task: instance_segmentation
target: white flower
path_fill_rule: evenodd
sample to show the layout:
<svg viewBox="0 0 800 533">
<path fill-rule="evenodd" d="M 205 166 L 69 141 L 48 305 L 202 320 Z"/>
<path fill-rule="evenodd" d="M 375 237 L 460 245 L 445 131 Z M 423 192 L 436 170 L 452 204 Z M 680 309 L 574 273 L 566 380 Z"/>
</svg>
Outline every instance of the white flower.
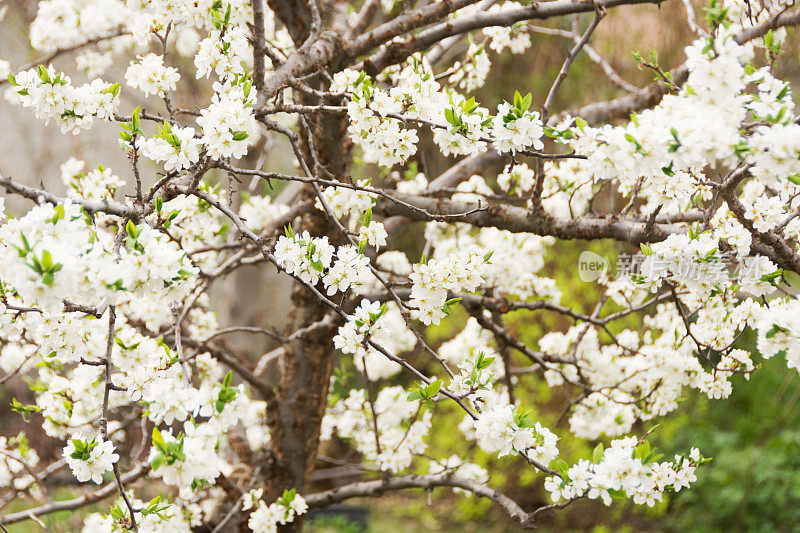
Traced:
<svg viewBox="0 0 800 533">
<path fill-rule="evenodd" d="M 690 450 L 689 458 L 695 463 L 700 461 L 701 457 L 700 453 L 698 448 L 694 447 Z"/>
<path fill-rule="evenodd" d="M 118 461 L 119 455 L 115 453 L 113 443 L 96 438 L 92 439 L 79 437 L 70 439 L 64 449 L 64 455 L 69 466 L 78 481 L 84 482 L 91 480 L 97 484 L 103 483 L 103 475 L 113 469 L 113 464 Z"/>
<path fill-rule="evenodd" d="M 515 109 L 509 103 L 505 102 L 498 106 L 498 111 L 492 122 L 493 126 L 492 135 L 496 139 L 495 146 L 499 152 L 520 151 L 532 146 L 537 150 L 543 149 L 545 144 L 540 140 L 544 133 L 543 125 L 537 112 L 523 111 Z"/>
<path fill-rule="evenodd" d="M 487 261 L 486 254 L 482 254 L 475 246 L 457 252 L 442 260 L 432 259 L 426 264 L 413 265 L 413 271 L 410 276 L 412 282 L 411 305 L 417 309 L 416 314 L 424 324 L 438 324 L 447 313 L 446 304 L 448 291 L 458 291 L 462 290 L 473 291 L 482 283 Z"/>
<path fill-rule="evenodd" d="M 188 168 L 199 161 L 202 144 L 200 140 L 195 137 L 195 130 L 190 127 L 183 128 L 165 123 L 160 136 L 153 136 L 146 139 L 137 138 L 137 146 L 144 156 L 154 161 L 163 162 L 165 170 L 169 172 L 182 170 Z"/>
<path fill-rule="evenodd" d="M 376 221 L 372 221 L 368 226 L 362 226 L 360 230 L 359 237 L 360 240 L 366 240 L 369 244 L 377 249 L 386 245 L 386 238 L 388 235 L 382 223 Z"/>
<path fill-rule="evenodd" d="M 33 108 L 37 117 L 47 122 L 53 118 L 57 121 L 63 133 L 70 132 L 74 134 L 91 127 L 95 118 L 108 119 L 113 117 L 119 102 L 119 84 L 111 84 L 98 79 L 77 87 L 72 85 L 70 77 L 61 72 L 57 72 L 52 66 L 48 67 L 40 67 L 17 73 L 10 81 L 13 86 L 7 93 L 11 100 L 24 106 Z"/>
<path fill-rule="evenodd" d="M 210 157 L 217 159 L 229 157 L 240 158 L 246 154 L 249 146 L 254 142 L 257 131 L 257 125 L 251 105 L 255 91 L 251 90 L 247 95 L 241 85 L 234 85 L 226 81 L 224 84 L 214 83 L 215 94 L 209 107 L 200 111 L 201 116 L 196 120 L 202 129 L 202 140 Z"/>
<path fill-rule="evenodd" d="M 89 78 L 94 78 L 100 76 L 108 70 L 113 63 L 113 54 L 110 52 L 101 53 L 96 51 L 89 50 L 82 53 L 76 57 L 76 64 L 77 68 L 85 72 Z"/>
<path fill-rule="evenodd" d="M 153 53 L 146 54 L 148 55 L 138 57 L 138 62 L 132 61 L 125 74 L 126 81 L 129 86 L 140 89 L 145 95 L 156 94 L 163 97 L 167 91 L 174 91 L 180 78 L 177 68 L 164 66 L 164 57 Z"/>
<path fill-rule="evenodd" d="M 504 191 L 521 196 L 526 193 L 531 191 L 535 183 L 535 175 L 533 170 L 528 167 L 526 163 L 519 163 L 512 166 L 511 164 L 507 165 L 502 173 L 498 176 L 497 180 L 498 184 Z"/>
</svg>

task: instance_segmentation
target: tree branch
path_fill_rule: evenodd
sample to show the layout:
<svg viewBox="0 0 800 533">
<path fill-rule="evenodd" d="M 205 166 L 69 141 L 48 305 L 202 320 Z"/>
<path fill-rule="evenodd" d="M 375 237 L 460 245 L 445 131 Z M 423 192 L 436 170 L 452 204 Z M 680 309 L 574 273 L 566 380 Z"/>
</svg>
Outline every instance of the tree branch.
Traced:
<svg viewBox="0 0 800 533">
<path fill-rule="evenodd" d="M 306 500 L 310 508 L 323 507 L 357 497 L 376 497 L 391 491 L 418 488 L 430 491 L 437 487 L 451 487 L 466 490 L 476 495 L 489 498 L 500 506 L 515 520 L 524 528 L 534 528 L 533 514 L 527 512 L 513 500 L 497 490 L 473 480 L 457 477 L 451 471 L 442 474 L 428 475 L 414 475 L 384 478 L 380 480 L 359 482 L 343 486 L 323 492 L 307 496 Z"/>
</svg>

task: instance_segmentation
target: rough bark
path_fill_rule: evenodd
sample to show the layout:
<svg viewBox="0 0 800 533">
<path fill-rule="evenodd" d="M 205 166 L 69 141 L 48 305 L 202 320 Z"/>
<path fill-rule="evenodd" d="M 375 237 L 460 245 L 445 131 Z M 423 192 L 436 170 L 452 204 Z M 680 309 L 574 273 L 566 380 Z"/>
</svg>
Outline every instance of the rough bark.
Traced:
<svg viewBox="0 0 800 533">
<path fill-rule="evenodd" d="M 274 463 L 267 474 L 264 497 L 269 500 L 279 497 L 285 489 L 296 489 L 301 493 L 307 490 L 314 469 L 319 442 L 321 421 L 326 407 L 330 378 L 335 362 L 335 353 L 332 342 L 336 327 L 317 328 L 311 334 L 287 343 L 280 367 L 280 375 L 275 397 L 268 405 L 268 422 L 270 428 Z M 299 142 L 305 161 L 314 170 L 312 162 L 316 162 L 333 176 L 344 176 L 350 163 L 350 153 L 346 141 L 347 117 L 325 114 L 314 118 L 308 129 L 300 127 Z M 309 291 L 296 283 L 292 290 L 290 314 L 287 321 L 287 331 L 295 331 L 323 318 L 326 310 Z M 288 27 L 298 46 L 309 37 L 311 18 L 305 0 L 270 1 L 270 6 Z M 323 213 L 316 210 L 302 218 L 299 228 L 317 236 L 327 235 L 333 242 L 337 239 Z M 336 104 L 341 102 L 324 102 L 312 95 L 296 93 L 300 103 L 305 105 Z M 315 77 L 304 81 L 310 86 L 320 90 L 326 90 L 326 83 L 322 77 Z M 300 194 L 301 199 L 313 199 L 313 190 L 306 185 Z M 299 531 L 303 523 L 298 520 L 283 529 L 290 531 Z M 336 33 L 328 31 L 319 40 L 327 43 L 325 35 Z"/>
</svg>

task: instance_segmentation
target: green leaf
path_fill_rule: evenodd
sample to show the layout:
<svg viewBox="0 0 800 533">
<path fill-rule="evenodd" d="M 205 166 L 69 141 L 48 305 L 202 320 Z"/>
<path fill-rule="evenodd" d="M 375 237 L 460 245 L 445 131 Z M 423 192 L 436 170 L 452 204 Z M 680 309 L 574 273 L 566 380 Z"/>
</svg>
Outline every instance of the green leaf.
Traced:
<svg viewBox="0 0 800 533">
<path fill-rule="evenodd" d="M 634 455 L 633 453 L 634 458 L 640 459 L 643 462 L 648 455 L 650 455 L 650 445 L 648 441 L 644 441 L 643 443 L 638 445 L 634 450 Z"/>
<path fill-rule="evenodd" d="M 595 464 L 599 464 L 602 460 L 604 456 L 604 447 L 602 443 L 599 443 L 593 450 L 592 460 Z"/>
<path fill-rule="evenodd" d="M 162 454 L 157 454 L 153 459 L 150 464 L 151 464 L 151 468 L 154 472 L 156 470 L 166 462 L 166 457 Z"/>
<path fill-rule="evenodd" d="M 664 457 L 664 455 L 660 453 L 651 453 L 651 454 L 647 456 L 644 462 L 646 464 L 650 464 L 655 462 L 658 461 Z"/>
<path fill-rule="evenodd" d="M 44 66 L 40 64 L 41 65 L 37 65 L 37 73 L 42 82 L 50 84 L 52 84 L 52 80 L 49 75 L 49 74 Z"/>
<path fill-rule="evenodd" d="M 625 135 L 625 139 L 636 146 L 637 150 L 641 150 L 641 145 L 631 134 L 627 133 Z"/>
<path fill-rule="evenodd" d="M 481 352 L 480 352 L 475 362 L 475 368 L 480 371 L 485 369 L 491 366 L 495 359 L 494 357 L 487 357 Z"/>
<path fill-rule="evenodd" d="M 764 37 L 764 40 L 765 46 L 768 50 L 772 50 L 774 48 L 775 44 L 775 38 L 774 33 L 772 29 L 770 29 Z"/>
<path fill-rule="evenodd" d="M 43 270 L 47 271 L 51 270 L 53 265 L 51 252 L 45 250 L 42 254 L 41 265 Z"/>
<path fill-rule="evenodd" d="M 438 394 L 441 388 L 442 382 L 438 379 L 429 384 L 426 388 L 426 391 L 429 398 L 431 398 Z"/>
<path fill-rule="evenodd" d="M 128 220 L 127 224 L 126 225 L 126 230 L 127 234 L 132 238 L 130 239 L 136 239 L 139 233 L 137 228 L 136 227 L 136 226 L 132 220 Z"/>
<path fill-rule="evenodd" d="M 444 112 L 445 118 L 448 123 L 454 126 L 456 126 L 457 125 L 455 117 L 454 110 L 451 108 L 446 108 Z"/>
<path fill-rule="evenodd" d="M 54 208 L 55 213 L 53 217 L 52 217 L 50 221 L 54 224 L 58 222 L 60 220 L 64 218 L 65 214 L 64 206 L 61 203 Z"/>
<path fill-rule="evenodd" d="M 27 422 L 27 416 L 31 413 L 36 413 L 41 412 L 41 408 L 35 405 L 27 405 L 21 404 L 14 396 L 11 403 L 11 410 L 21 414 L 23 419 Z"/>
<path fill-rule="evenodd" d="M 785 334 L 789 334 L 789 330 L 774 323 L 771 329 L 764 335 L 768 339 L 772 338 L 779 333 Z"/>
<path fill-rule="evenodd" d="M 532 95 L 531 93 L 527 93 L 525 97 L 524 97 L 522 101 L 522 105 L 521 109 L 523 112 L 528 110 L 529 109 L 532 102 Z"/>
<path fill-rule="evenodd" d="M 152 433 L 152 441 L 156 448 L 163 452 L 167 451 L 166 450 L 166 444 L 158 428 L 154 426 Z"/>
<path fill-rule="evenodd" d="M 514 414 L 514 421 L 518 427 L 523 428 L 532 427 L 535 425 L 535 421 L 531 415 L 531 411 L 522 411 L 521 407 L 518 407 Z"/>
<path fill-rule="evenodd" d="M 568 480 L 569 478 L 568 474 L 569 466 L 564 460 L 556 458 L 550 464 L 551 468 L 559 472 L 560 477 L 564 480 Z"/>
</svg>

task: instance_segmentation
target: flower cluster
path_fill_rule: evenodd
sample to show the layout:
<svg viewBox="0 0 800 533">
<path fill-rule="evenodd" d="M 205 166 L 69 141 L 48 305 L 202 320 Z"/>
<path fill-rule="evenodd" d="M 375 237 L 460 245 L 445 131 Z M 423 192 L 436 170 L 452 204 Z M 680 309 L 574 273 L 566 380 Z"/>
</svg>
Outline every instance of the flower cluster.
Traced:
<svg viewBox="0 0 800 533">
<path fill-rule="evenodd" d="M 400 365 L 385 356 L 388 355 L 393 357 L 405 351 L 411 350 L 416 343 L 416 337 L 407 327 L 399 309 L 394 302 L 383 305 L 363 299 L 359 306 L 345 324 L 339 328 L 337 335 L 333 339 L 335 348 L 346 354 L 353 354 L 356 367 L 367 375 L 369 379 L 382 379 L 390 377 L 400 371 Z M 375 345 L 382 347 L 380 351 Z M 374 341 L 371 345 L 368 340 Z"/>
<path fill-rule="evenodd" d="M 512 54 L 521 54 L 530 47 L 531 43 L 530 35 L 525 30 L 525 26 L 522 22 L 511 26 L 494 26 L 483 29 L 483 34 L 491 38 L 489 47 L 496 52 L 501 53 L 506 47 L 510 50 Z M 506 9 L 512 9 L 521 5 L 519 2 L 511 1 L 507 1 L 500 4 L 491 5 L 488 12 L 501 12 Z"/>
<path fill-rule="evenodd" d="M 786 358 L 788 367 L 800 370 L 800 319 L 798 313 L 800 309 L 800 300 L 794 298 L 784 302 L 775 302 L 768 308 L 762 308 L 759 316 L 758 327 L 758 350 L 764 357 L 769 358 L 782 353 Z"/>
<path fill-rule="evenodd" d="M 591 499 L 601 499 L 606 505 L 610 505 L 612 498 L 626 496 L 638 504 L 646 504 L 652 507 L 657 502 L 662 500 L 664 492 L 670 490 L 677 492 L 688 487 L 696 480 L 695 471 L 697 466 L 708 461 L 700 455 L 698 448 L 693 448 L 688 457 L 676 454 L 674 462 L 657 462 L 660 455 L 652 452 L 647 441 L 639 442 L 634 436 L 622 439 L 614 440 L 608 448 L 604 449 L 601 443 L 595 450 L 593 461 L 582 460 L 570 467 L 566 463 L 558 464 L 560 475 L 547 478 L 545 486 L 554 502 L 586 496 Z"/>
<path fill-rule="evenodd" d="M 508 405 L 501 405 L 483 411 L 475 422 L 475 436 L 479 445 L 484 451 L 497 453 L 499 457 L 507 456 L 515 452 L 521 453 L 528 459 L 546 465 L 558 456 L 557 436 L 539 422 L 533 422 L 528 414 L 515 409 Z"/>
<path fill-rule="evenodd" d="M 209 156 L 215 159 L 231 157 L 240 158 L 246 154 L 249 146 L 254 142 L 258 131 L 254 113 L 252 107 L 255 96 L 255 92 L 249 81 L 241 80 L 241 84 L 228 81 L 214 84 L 215 93 L 209 106 L 200 112 L 201 116 L 196 120 L 202 129 L 202 141 Z"/>
<path fill-rule="evenodd" d="M 304 282 L 313 285 L 319 282 L 325 270 L 330 268 L 336 249 L 329 242 L 327 237 L 313 237 L 306 231 L 298 235 L 294 234 L 288 226 L 286 235 L 279 238 L 275 248 L 275 257 L 278 263 L 291 275 L 296 276 Z M 346 281 L 348 287 L 351 280 L 348 276 L 346 280 L 342 279 L 338 285 L 344 286 Z M 348 271 L 343 273 L 347 276 L 353 273 Z"/>
<path fill-rule="evenodd" d="M 194 62 L 197 69 L 197 78 L 207 77 L 213 72 L 221 79 L 230 76 L 240 76 L 244 74 L 247 62 L 252 60 L 252 54 L 249 50 L 247 29 L 237 25 L 227 31 L 221 37 L 218 33 L 200 41 Z"/>
<path fill-rule="evenodd" d="M 334 433 L 340 437 L 352 440 L 357 450 L 364 455 L 366 460 L 377 464 L 381 470 L 397 473 L 409 467 L 415 455 L 424 453 L 427 448 L 426 437 L 431 427 L 431 411 L 420 412 L 420 405 L 418 401 L 408 400 L 406 391 L 400 386 L 382 388 L 373 402 L 368 401 L 366 390 L 360 389 L 351 389 L 347 397 L 329 407 L 323 420 L 322 435 L 323 440 L 329 439 Z M 376 425 L 378 429 L 377 439 L 374 430 Z"/>
<path fill-rule="evenodd" d="M 9 440 L 5 437 L 0 437 L 0 483 L 0 487 L 12 487 L 17 490 L 31 490 L 35 492 L 38 487 L 37 481 L 31 473 L 39 462 L 39 457 L 35 450 L 31 448 L 23 433 Z"/>
<path fill-rule="evenodd" d="M 349 217 L 351 222 L 355 222 L 368 210 L 374 205 L 375 199 L 375 194 L 362 190 L 370 184 L 367 180 L 360 180 L 355 184 L 362 189 L 342 187 L 327 187 L 322 191 L 322 195 L 325 199 L 334 216 L 340 219 Z M 317 208 L 322 209 L 321 203 L 318 198 L 316 204 Z"/>
<path fill-rule="evenodd" d="M 429 471 L 432 474 L 447 473 L 453 473 L 460 478 L 471 480 L 481 483 L 486 483 L 489 479 L 489 475 L 486 469 L 476 464 L 463 461 L 456 455 L 452 455 L 445 460 L 438 461 L 431 461 Z M 471 492 L 454 487 L 453 492 L 458 493 L 462 493 L 466 496 L 471 496 Z"/>
<path fill-rule="evenodd" d="M 33 48 L 47 53 L 81 44 L 91 40 L 112 34 L 117 28 L 123 27 L 132 16 L 132 12 L 125 2 L 118 0 L 45 0 L 37 6 L 36 18 L 30 28 L 30 40 Z"/>
<path fill-rule="evenodd" d="M 492 254 L 482 254 L 477 247 L 470 247 L 450 255 L 445 259 L 432 259 L 426 263 L 413 265 L 413 271 L 409 277 L 412 283 L 411 306 L 416 309 L 416 315 L 425 324 L 438 324 L 449 312 L 449 305 L 456 303 L 448 299 L 448 291 L 475 291 L 484 280 L 486 266 Z"/>
<path fill-rule="evenodd" d="M 80 86 L 50 65 L 10 74 L 7 98 L 73 134 L 90 128 L 96 119 L 122 122 L 121 145 L 133 167 L 131 174 L 70 159 L 60 169 L 68 200 L 23 189 L 36 205 L 16 219 L 0 205 L 0 369 L 24 377 L 32 393 L 30 406 L 12 399 L 13 411 L 41 418 L 44 433 L 64 441 L 63 456 L 78 482 L 102 483 L 120 459 L 116 445 L 132 437 L 122 413 L 136 412 L 154 429 L 141 473 L 180 490 L 178 499 L 141 502 L 131 492 L 107 513 L 88 516 L 83 531 L 128 531 L 134 518 L 142 531 L 187 532 L 221 510 L 220 474 L 230 481 L 253 451 L 268 455 L 277 418 L 249 394 L 258 387 L 273 352 L 262 357 L 255 371 L 237 361 L 218 337 L 231 333 L 273 333 L 256 327 L 220 329 L 210 285 L 243 265 L 270 262 L 308 287 L 331 314 L 293 312 L 293 319 L 316 315 L 317 324 L 293 324 L 292 340 L 317 327 L 329 333 L 333 347 L 344 355 L 331 380 L 321 438 L 345 438 L 369 468 L 394 473 L 424 469 L 485 484 L 489 473 L 449 449 L 440 461 L 424 456 L 438 403 L 453 400 L 467 412 L 458 429 L 482 450 L 500 457 L 515 455 L 550 475 L 544 484 L 555 502 L 623 497 L 649 506 L 695 482 L 695 469 L 706 461 L 697 449 L 663 462 L 644 440 L 630 436 L 636 424 L 672 413 L 690 388 L 714 400 L 731 396 L 737 374 L 748 380 L 759 361 L 737 343 L 748 327 L 755 331 L 761 357 L 784 356 L 789 367 L 800 370 L 800 299 L 780 287 L 800 248 L 800 128 L 790 86 L 758 63 L 757 45 L 775 58 L 786 30 L 774 30 L 748 43 L 737 30 L 772 21 L 787 2 L 755 7 L 742 0 L 727 0 L 708 11 L 711 30 L 686 47 L 685 79 L 677 80 L 658 66 L 656 53 L 646 62 L 669 92 L 658 104 L 613 124 L 591 124 L 577 116 L 543 123 L 530 94 L 516 93 L 493 113 L 467 94 L 487 83 L 491 51 L 521 53 L 531 45 L 527 22 L 483 28 L 483 44 L 468 35 L 468 50 L 450 69 L 435 73 L 432 66 L 448 48 L 443 42 L 373 75 L 346 69 L 311 78 L 297 65 L 325 50 L 324 37 L 300 49 L 266 4 L 258 14 L 248 0 L 42 0 L 30 30 L 31 44 L 51 57 L 81 48 L 74 64 L 92 80 Z M 340 114 L 362 160 L 395 171 L 376 173 L 359 167 L 347 183 L 323 161 L 300 161 L 329 176 L 309 218 L 307 196 L 295 208 L 270 196 L 234 194 L 236 175 L 252 175 L 251 194 L 264 173 L 232 167 L 259 140 L 269 148 L 280 131 L 296 142 L 315 113 Z M 545 258 L 563 228 L 565 236 L 604 234 L 641 244 L 642 261 L 625 276 L 600 275 L 601 302 L 592 316 L 561 305 L 561 292 L 555 280 L 544 276 Z M 534 371 L 549 387 L 581 390 L 567 412 L 570 433 L 579 438 L 622 437 L 571 466 L 559 460 L 558 437 L 516 399 L 513 388 Z M 272 532 L 306 514 L 308 502 L 293 489 L 269 504 L 255 488 L 240 501 L 253 532 Z M 38 497 L 37 455 L 23 437 L 0 439 L 0 486 Z M 163 98 L 166 112 L 134 110 L 121 119 L 119 85 L 98 79 L 122 53 L 130 63 L 123 77 L 131 88 Z M 552 312 L 576 320 L 573 326 L 548 331 L 527 345 L 502 318 L 512 310 Z M 426 158 L 410 161 L 429 132 L 441 156 L 467 156 L 455 169 L 428 183 Z M 414 248 L 393 235 L 386 205 L 402 206 L 405 217 L 425 220 L 424 247 Z M 169 98 L 181 79 L 195 82 L 210 99 L 173 109 Z M 411 329 L 440 323 L 463 298 L 471 316 L 461 326 Z M 279 61 L 290 76 L 261 103 L 254 87 L 265 87 Z M 486 150 L 505 167 L 497 174 L 471 175 Z M 596 210 L 600 191 L 625 202 L 604 221 Z M 476 206 L 477 217 L 434 211 L 447 201 Z M 267 44 L 264 69 L 254 67 L 254 39 L 263 31 Z M 528 9 L 508 0 L 485 10 L 491 16 Z M 309 219 L 329 220 L 331 232 L 291 226 Z M 416 343 L 439 364 L 417 371 Z M 319 155 L 315 129 L 298 156 Z M 642 318 L 630 330 L 610 322 L 635 313 Z M 556 143 L 559 155 L 540 154 L 545 134 Z M 396 376 L 405 369 L 420 381 L 405 389 Z M 476 4 L 450 14 L 453 21 L 486 8 Z M 454 327 L 456 335 L 428 344 L 423 335 L 435 336 Z M 501 213 L 526 220 L 508 231 Z M 160 183 L 151 192 L 139 190 L 148 174 Z M 423 249 L 421 262 L 411 265 L 408 248 Z M 206 172 L 228 171 L 229 188 Z M 164 64 L 168 49 L 186 59 Z M 137 197 L 122 195 L 125 184 L 137 186 Z M 522 352 L 531 367 L 511 366 Z M 537 168 L 524 157 L 549 159 Z M 158 39 L 164 55 L 147 51 Z"/>
<path fill-rule="evenodd" d="M 280 217 L 289 210 L 288 206 L 279 204 L 273 204 L 269 196 L 252 196 L 248 195 L 244 200 L 239 210 L 239 216 L 253 231 L 259 231 L 267 228 L 269 224 Z"/>
<path fill-rule="evenodd" d="M 65 298 L 96 305 L 105 299 L 117 301 L 121 292 L 127 291 L 142 296 L 149 294 L 172 294 L 177 300 L 188 285 L 184 282 L 195 273 L 195 268 L 186 261 L 185 254 L 165 237 L 145 224 L 137 226 L 130 222 L 127 227 L 127 247 L 120 249 L 118 256 L 113 253 L 113 240 L 105 241 L 92 231 L 92 221 L 86 217 L 78 204 L 51 205 L 34 206 L 23 218 L 11 220 L 0 228 L 0 253 L 4 257 L 0 271 L 2 278 L 17 291 L 26 303 L 39 305 L 46 310 L 60 310 Z"/>
<path fill-rule="evenodd" d="M 494 145 L 498 151 L 503 152 L 523 150 L 531 146 L 537 150 L 543 149 L 545 144 L 540 140 L 544 133 L 544 129 L 538 113 L 529 111 L 532 100 L 530 92 L 523 97 L 520 93 L 516 91 L 513 104 L 505 102 L 499 105 L 497 114 L 493 121 L 492 134 L 496 140 Z"/>
<path fill-rule="evenodd" d="M 182 488 L 190 487 L 197 480 L 213 483 L 223 467 L 223 463 L 215 450 L 218 437 L 214 429 L 207 424 L 197 425 L 187 422 L 184 426 L 185 434 L 173 435 L 171 430 L 162 432 L 155 428 L 152 435 L 153 439 L 153 447 L 150 454 L 150 463 L 152 467 L 152 474 L 162 478 L 164 482 Z"/>
<path fill-rule="evenodd" d="M 112 198 L 118 189 L 125 185 L 125 181 L 121 180 L 117 175 L 113 174 L 111 168 L 105 168 L 101 165 L 94 169 L 84 173 L 85 162 L 70 157 L 60 168 L 62 181 L 67 188 L 70 197 L 78 201 L 95 199 Z"/>
<path fill-rule="evenodd" d="M 20 72 L 15 75 L 9 75 L 9 80 L 14 87 L 7 93 L 7 98 L 24 106 L 33 108 L 37 117 L 46 121 L 55 119 L 64 133 L 69 132 L 76 134 L 92 126 L 95 118 L 112 119 L 119 103 L 119 84 L 111 84 L 97 78 L 90 83 L 74 87 L 69 76 L 55 70 L 52 66 L 47 68 L 41 66 Z"/>
<path fill-rule="evenodd" d="M 297 277 L 306 284 L 314 285 L 322 281 L 328 295 L 331 295 L 370 284 L 374 279 L 368 268 L 369 260 L 363 253 L 363 246 L 369 243 L 376 246 L 385 244 L 383 234 L 371 235 L 366 233 L 361 247 L 347 244 L 336 248 L 330 244 L 327 237 L 311 237 L 307 231 L 296 236 L 287 225 L 287 235 L 280 237 L 275 247 L 275 256 L 277 263 L 290 274 Z M 383 225 L 377 225 L 378 232 Z"/>
<path fill-rule="evenodd" d="M 179 80 L 180 76 L 177 68 L 164 66 L 164 57 L 151 53 L 144 56 L 140 56 L 137 61 L 132 61 L 125 74 L 125 78 L 128 85 L 134 88 L 141 90 L 145 95 L 156 94 L 163 97 L 167 91 L 174 91 Z"/>
<path fill-rule="evenodd" d="M 84 482 L 91 479 L 95 483 L 99 484 L 103 482 L 103 475 L 111 470 L 120 457 L 114 450 L 114 446 L 112 442 L 99 439 L 71 438 L 64 449 L 64 455 L 69 466 L 78 481 Z"/>
<path fill-rule="evenodd" d="M 199 161 L 203 144 L 196 136 L 194 128 L 190 127 L 183 128 L 178 126 L 171 126 L 168 122 L 164 122 L 160 129 L 159 134 L 145 139 L 141 137 L 137 138 L 137 147 L 145 157 L 154 161 L 163 162 L 165 170 L 169 172 L 178 171 L 188 168 Z"/>
<path fill-rule="evenodd" d="M 278 525 L 283 525 L 291 523 L 298 517 L 306 513 L 308 509 L 308 505 L 302 496 L 293 489 L 284 491 L 283 495 L 269 506 L 260 498 L 260 490 L 252 491 L 244 496 L 244 509 L 247 510 L 253 507 L 253 501 L 257 500 L 256 508 L 249 514 L 248 527 L 255 533 L 276 533 Z"/>
<path fill-rule="evenodd" d="M 472 42 L 467 51 L 466 56 L 463 62 L 458 61 L 452 66 L 453 73 L 448 77 L 448 82 L 460 88 L 469 93 L 485 84 L 490 69 L 491 63 L 488 57 L 485 47 L 476 43 Z"/>
<path fill-rule="evenodd" d="M 346 71 L 334 78 L 334 90 L 337 88 L 350 90 L 352 98 L 347 107 L 349 122 L 348 130 L 353 141 L 361 146 L 364 151 L 364 159 L 382 166 L 390 167 L 397 163 L 401 163 L 416 152 L 416 145 L 418 138 L 416 130 L 404 127 L 401 121 L 386 116 L 398 113 L 401 109 L 402 93 L 393 89 L 394 93 L 387 93 L 374 86 L 369 79 L 352 71 Z"/>
<path fill-rule="evenodd" d="M 179 505 L 165 501 L 162 496 L 158 496 L 148 501 L 142 501 L 128 494 L 128 498 L 134 510 L 134 518 L 140 530 L 145 531 L 172 533 L 191 533 L 191 526 L 184 518 L 184 513 Z M 93 513 L 85 518 L 82 533 L 90 533 L 100 531 L 111 533 L 122 533 L 130 530 L 131 517 L 128 507 L 124 500 L 121 498 L 112 506 L 109 514 Z"/>
<path fill-rule="evenodd" d="M 487 144 L 484 138 L 484 131 L 491 123 L 487 109 L 480 106 L 473 98 L 467 99 L 460 95 L 454 93 L 450 98 L 449 104 L 445 104 L 443 117 L 447 123 L 446 127 L 434 129 L 433 139 L 444 156 L 469 154 L 482 152 L 487 149 Z"/>
<path fill-rule="evenodd" d="M 498 175 L 497 182 L 501 189 L 511 194 L 515 194 L 520 196 L 531 191 L 535 182 L 535 178 L 534 171 L 528 167 L 525 163 L 520 163 L 515 165 L 508 164 L 502 173 Z"/>
</svg>

